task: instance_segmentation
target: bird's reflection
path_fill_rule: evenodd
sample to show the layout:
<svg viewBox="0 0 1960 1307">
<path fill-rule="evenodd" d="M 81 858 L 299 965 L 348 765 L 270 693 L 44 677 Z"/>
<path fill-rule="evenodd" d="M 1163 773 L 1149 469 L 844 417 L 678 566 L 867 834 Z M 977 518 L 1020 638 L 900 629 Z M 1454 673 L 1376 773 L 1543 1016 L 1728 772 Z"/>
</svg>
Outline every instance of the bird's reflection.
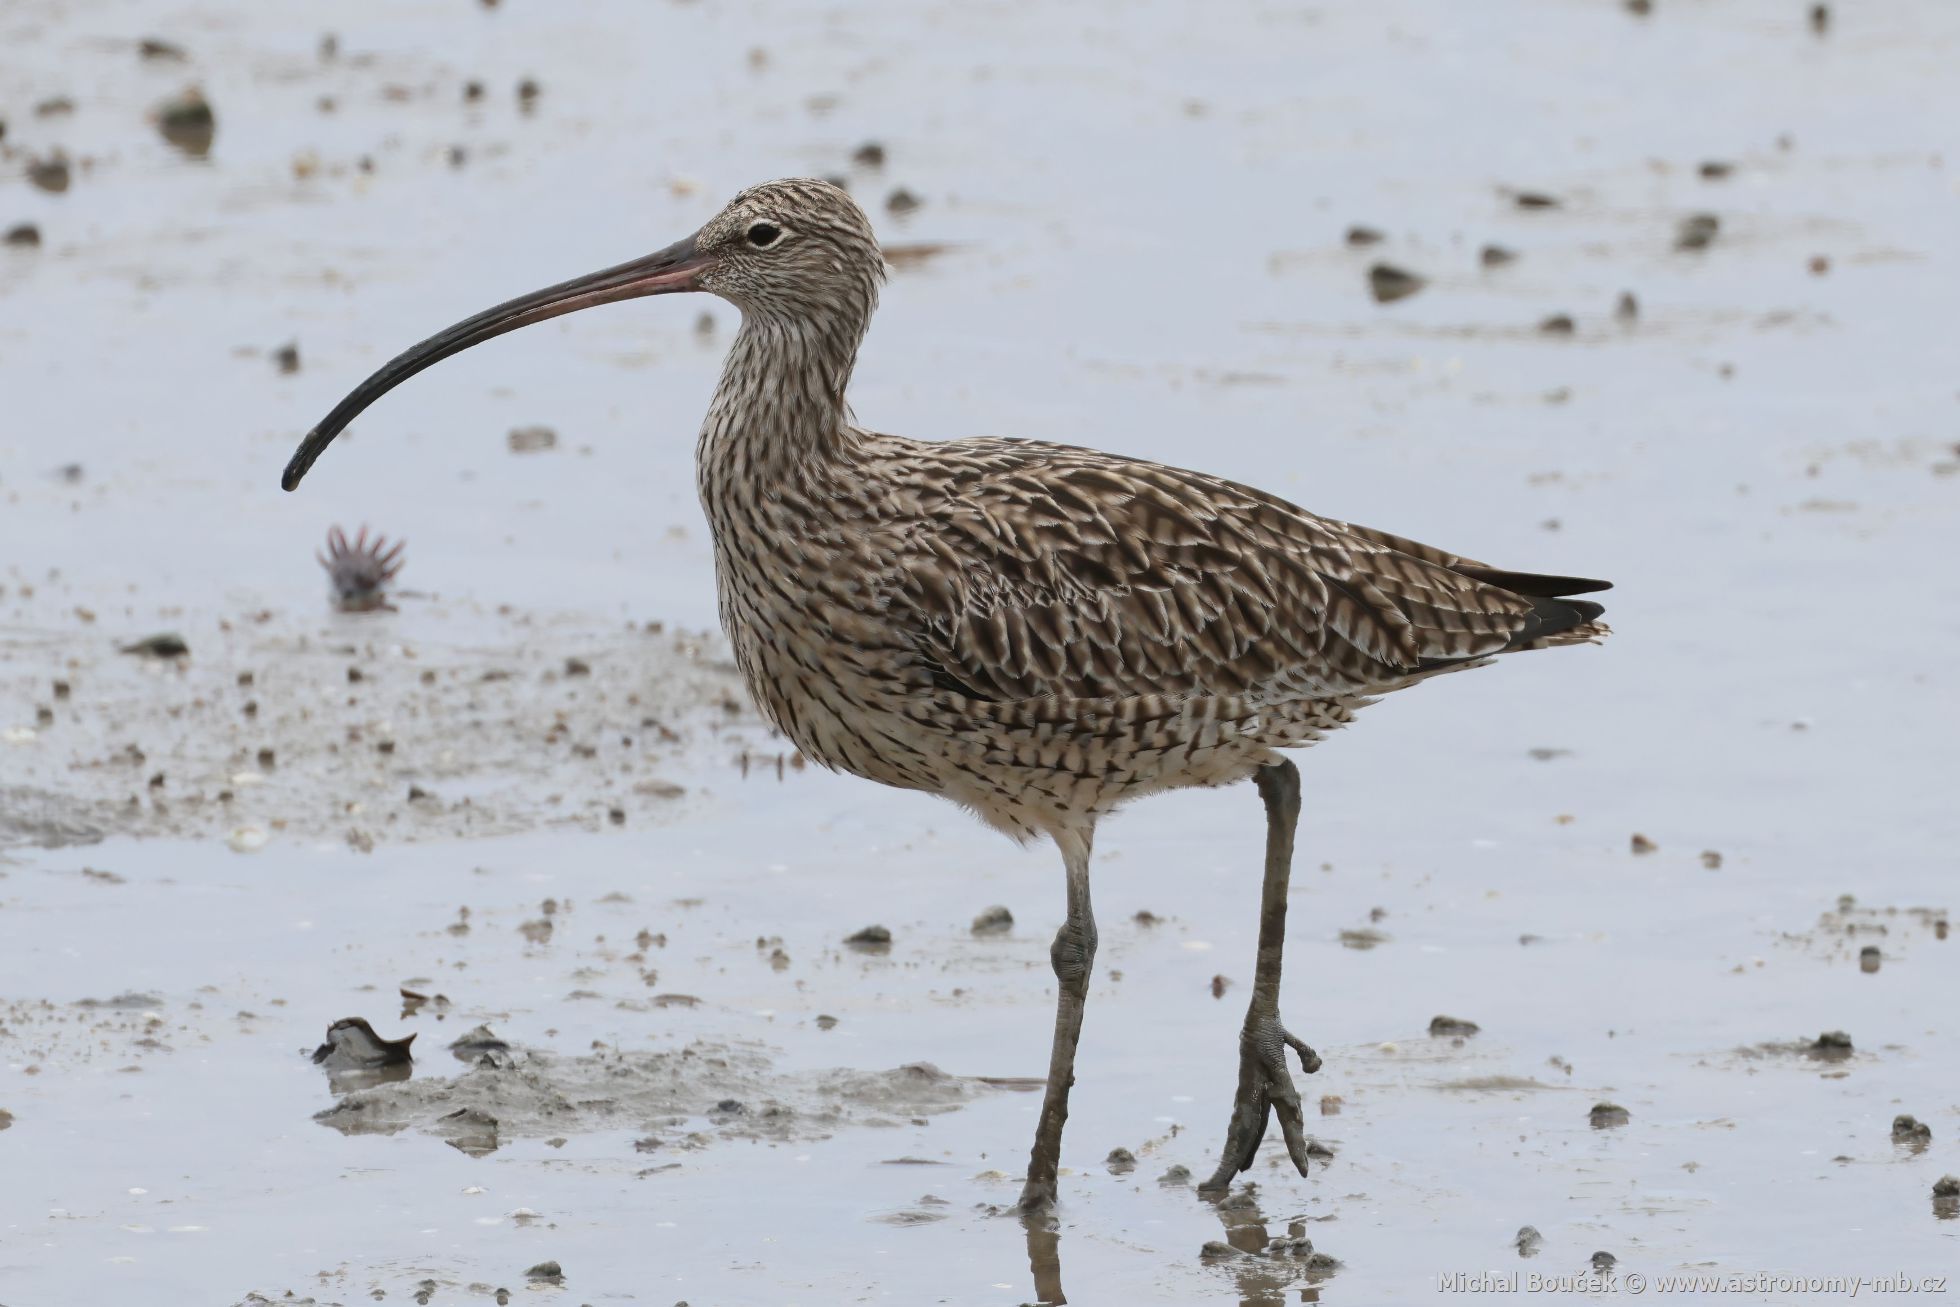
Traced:
<svg viewBox="0 0 1960 1307">
<path fill-rule="evenodd" d="M 1304 1221 L 1289 1222 L 1283 1235 L 1272 1234 L 1258 1204 L 1254 1184 L 1227 1196 L 1207 1200 L 1223 1226 L 1224 1240 L 1207 1242 L 1200 1254 L 1204 1261 L 1230 1273 L 1236 1283 L 1240 1307 L 1276 1307 L 1321 1301 L 1319 1285 L 1339 1266 L 1332 1258 L 1315 1252 Z M 1037 1304 L 1067 1304 L 1062 1283 L 1061 1232 L 1052 1217 L 1023 1216 L 1028 1256 Z"/>
</svg>

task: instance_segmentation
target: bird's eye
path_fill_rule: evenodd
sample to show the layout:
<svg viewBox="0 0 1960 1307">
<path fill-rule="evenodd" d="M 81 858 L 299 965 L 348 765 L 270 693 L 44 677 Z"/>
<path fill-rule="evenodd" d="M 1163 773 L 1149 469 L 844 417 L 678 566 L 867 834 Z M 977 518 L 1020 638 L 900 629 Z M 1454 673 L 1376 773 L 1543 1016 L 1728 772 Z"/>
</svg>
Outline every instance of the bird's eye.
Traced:
<svg viewBox="0 0 1960 1307">
<path fill-rule="evenodd" d="M 777 226 L 763 221 L 753 225 L 747 232 L 747 239 L 753 245 L 759 248 L 766 248 L 774 244 L 781 236 L 781 229 Z"/>
</svg>

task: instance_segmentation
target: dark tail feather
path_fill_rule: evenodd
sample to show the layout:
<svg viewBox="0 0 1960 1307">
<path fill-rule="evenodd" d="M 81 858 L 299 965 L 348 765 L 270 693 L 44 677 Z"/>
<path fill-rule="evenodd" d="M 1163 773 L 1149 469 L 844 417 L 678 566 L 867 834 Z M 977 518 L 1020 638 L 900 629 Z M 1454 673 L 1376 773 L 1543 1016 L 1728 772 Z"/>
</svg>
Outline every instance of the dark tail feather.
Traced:
<svg viewBox="0 0 1960 1307">
<path fill-rule="evenodd" d="M 1591 579 L 1516 572 L 1459 562 L 1450 569 L 1478 581 L 1525 596 L 1556 598 L 1570 595 L 1604 591 L 1613 588 L 1610 582 Z M 1598 605 L 1585 605 L 1594 608 Z"/>
</svg>

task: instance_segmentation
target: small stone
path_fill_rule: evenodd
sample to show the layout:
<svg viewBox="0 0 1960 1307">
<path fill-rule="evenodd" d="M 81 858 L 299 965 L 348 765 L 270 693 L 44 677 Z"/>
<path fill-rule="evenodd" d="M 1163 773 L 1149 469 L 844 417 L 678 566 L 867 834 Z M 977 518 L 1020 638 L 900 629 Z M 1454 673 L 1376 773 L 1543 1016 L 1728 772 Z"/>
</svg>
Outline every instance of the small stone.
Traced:
<svg viewBox="0 0 1960 1307">
<path fill-rule="evenodd" d="M 901 187 L 892 191 L 886 198 L 886 209 L 895 216 L 901 216 L 915 211 L 923 206 L 923 200 L 905 188 Z"/>
<path fill-rule="evenodd" d="M 1191 1179 L 1191 1173 L 1188 1168 L 1181 1164 L 1174 1164 L 1159 1177 L 1157 1182 L 1162 1186 L 1171 1187 L 1187 1185 Z"/>
<path fill-rule="evenodd" d="M 573 655 L 565 659 L 563 670 L 563 674 L 569 678 L 590 676 L 592 667 L 584 660 Z"/>
<path fill-rule="evenodd" d="M 1658 845 L 1643 834 L 1635 833 L 1630 837 L 1630 846 L 1631 852 L 1637 855 L 1644 855 L 1653 853 L 1658 850 Z"/>
<path fill-rule="evenodd" d="M 44 191 L 57 194 L 66 192 L 71 184 L 72 172 L 68 158 L 64 152 L 58 150 L 47 156 L 29 158 L 26 167 L 26 174 L 31 184 Z"/>
<path fill-rule="evenodd" d="M 1643 17 L 1649 16 L 1653 9 L 1653 0 L 1625 0 L 1625 6 L 1629 12 L 1636 16 Z"/>
<path fill-rule="evenodd" d="M 710 313 L 704 311 L 697 316 L 694 327 L 695 334 L 703 339 L 711 337 L 715 334 L 716 324 L 714 316 Z"/>
<path fill-rule="evenodd" d="M 1720 229 L 1720 220 L 1716 215 L 1709 213 L 1697 213 L 1683 219 L 1677 229 L 1675 244 L 1676 250 L 1702 250 L 1712 244 Z"/>
<path fill-rule="evenodd" d="M 1906 1114 L 1896 1116 L 1891 1126 L 1891 1137 L 1894 1143 L 1910 1145 L 1920 1149 L 1931 1142 L 1932 1135 L 1930 1126 L 1917 1120 L 1914 1116 Z"/>
<path fill-rule="evenodd" d="M 1960 1198 L 1960 1178 L 1950 1174 L 1941 1177 L 1933 1186 L 1933 1197 L 1938 1198 Z"/>
<path fill-rule="evenodd" d="M 8 228 L 0 239 L 6 246 L 20 248 L 39 248 L 42 243 L 41 231 L 35 223 L 20 223 Z"/>
<path fill-rule="evenodd" d="M 1810 258 L 1807 265 L 1809 273 L 1814 276 L 1823 276 L 1829 273 L 1832 264 L 1827 256 L 1818 255 Z"/>
<path fill-rule="evenodd" d="M 1810 1056 L 1823 1061 L 1842 1061 L 1852 1056 L 1854 1049 L 1851 1036 L 1844 1030 L 1822 1032 L 1806 1051 Z"/>
<path fill-rule="evenodd" d="M 1560 313 L 1545 318 L 1538 324 L 1538 330 L 1541 334 L 1563 336 L 1572 336 L 1576 330 L 1575 320 L 1568 314 Z"/>
<path fill-rule="evenodd" d="M 1322 1116 L 1334 1116 L 1340 1114 L 1344 1105 L 1344 1098 L 1338 1095 L 1322 1095 L 1319 1101 L 1319 1109 Z"/>
<path fill-rule="evenodd" d="M 1602 1250 L 1594 1253 L 1590 1260 L 1595 1274 L 1603 1275 L 1611 1271 L 1617 1263 L 1617 1257 L 1610 1252 Z"/>
<path fill-rule="evenodd" d="M 299 349 L 296 342 L 288 342 L 272 351 L 271 358 L 280 373 L 288 375 L 297 373 L 301 367 Z"/>
<path fill-rule="evenodd" d="M 1518 256 L 1514 251 L 1496 244 L 1487 244 L 1480 250 L 1479 261 L 1484 268 L 1492 268 L 1506 265 L 1515 261 Z"/>
<path fill-rule="evenodd" d="M 1538 210 L 1555 209 L 1562 206 L 1562 201 L 1557 197 L 1546 193 L 1531 191 L 1521 191 L 1514 195 L 1514 203 L 1517 208 L 1528 210 Z"/>
<path fill-rule="evenodd" d="M 1519 1255 L 1527 1258 L 1535 1256 L 1542 1249 L 1543 1237 L 1531 1224 L 1520 1227 L 1514 1239 L 1514 1245 Z"/>
<path fill-rule="evenodd" d="M 483 81 L 472 79 L 465 83 L 463 90 L 463 98 L 466 103 L 474 103 L 482 100 L 487 92 Z"/>
<path fill-rule="evenodd" d="M 1723 865 L 1723 855 L 1718 851 L 1706 850 L 1701 853 L 1700 858 L 1703 867 L 1708 870 L 1719 870 Z"/>
<path fill-rule="evenodd" d="M 1724 180 L 1733 175 L 1734 165 L 1726 161 L 1714 160 L 1708 160 L 1701 163 L 1698 168 L 1698 175 L 1704 180 Z"/>
<path fill-rule="evenodd" d="M 1445 1015 L 1439 1015 L 1432 1018 L 1427 1031 L 1431 1037 L 1467 1037 L 1479 1033 L 1481 1027 L 1473 1021 Z"/>
<path fill-rule="evenodd" d="M 158 130 L 168 142 L 192 157 L 203 157 L 208 153 L 215 137 L 215 113 L 199 89 L 193 86 L 161 106 L 156 113 Z"/>
<path fill-rule="evenodd" d="M 1621 293 L 1616 303 L 1615 312 L 1616 320 L 1625 325 L 1630 325 L 1638 320 L 1640 313 L 1639 302 L 1631 291 Z"/>
<path fill-rule="evenodd" d="M 557 444 L 557 433 L 552 428 L 542 425 L 531 425 L 511 429 L 507 436 L 507 446 L 512 453 L 530 453 L 553 449 Z"/>
<path fill-rule="evenodd" d="M 1369 268 L 1368 281 L 1371 294 L 1378 303 L 1386 304 L 1395 302 L 1416 294 L 1427 284 L 1426 279 L 1390 264 L 1378 263 Z"/>
<path fill-rule="evenodd" d="M 1882 950 L 1876 945 L 1865 945 L 1860 952 L 1860 967 L 1862 972 L 1866 974 L 1876 973 L 1881 969 L 1883 958 Z"/>
<path fill-rule="evenodd" d="M 1594 1105 L 1589 1114 L 1589 1123 L 1595 1129 L 1606 1129 L 1627 1125 L 1630 1120 L 1630 1114 L 1627 1109 L 1614 1103 L 1602 1101 Z"/>
<path fill-rule="evenodd" d="M 1386 238 L 1380 230 L 1363 225 L 1355 225 L 1348 228 L 1345 235 L 1346 244 L 1352 247 L 1365 247 L 1380 243 Z"/>
<path fill-rule="evenodd" d="M 1128 1148 L 1117 1147 L 1108 1154 L 1105 1160 L 1105 1167 L 1112 1174 L 1128 1174 L 1136 1168 L 1136 1158 Z"/>
<path fill-rule="evenodd" d="M 869 925 L 846 937 L 845 944 L 860 949 L 888 949 L 892 942 L 892 932 L 884 925 Z"/>
<path fill-rule="evenodd" d="M 973 918 L 970 927 L 971 934 L 978 936 L 989 936 L 1005 934 L 1011 932 L 1014 922 L 1010 910 L 1002 905 L 995 905 L 987 908 Z"/>
<path fill-rule="evenodd" d="M 886 151 L 883 145 L 875 141 L 869 141 L 862 144 L 853 151 L 851 158 L 853 163 L 859 166 L 869 168 L 882 168 L 886 161 Z"/>
<path fill-rule="evenodd" d="M 531 112 L 541 95 L 541 86 L 534 78 L 525 78 L 519 82 L 516 92 L 520 108 L 525 112 Z"/>
<path fill-rule="evenodd" d="M 549 1260 L 534 1265 L 525 1272 L 526 1278 L 534 1282 L 562 1283 L 564 1276 L 560 1264 L 554 1260 Z"/>
<path fill-rule="evenodd" d="M 1223 1241 L 1211 1240 L 1202 1245 L 1199 1255 L 1202 1260 L 1217 1261 L 1234 1259 L 1247 1255 Z"/>
<path fill-rule="evenodd" d="M 1210 983 L 1209 988 L 1214 999 L 1222 999 L 1230 986 L 1232 982 L 1222 974 L 1215 974 Z"/>
<path fill-rule="evenodd" d="M 1831 12 L 1829 6 L 1823 3 L 1813 4 L 1809 12 L 1809 21 L 1812 31 L 1819 36 L 1827 34 L 1830 26 L 1831 18 Z"/>
<path fill-rule="evenodd" d="M 139 57 L 145 60 L 181 62 L 187 59 L 187 52 L 179 45 L 157 38 L 151 37 L 140 40 L 138 44 Z"/>
<path fill-rule="evenodd" d="M 838 1019 L 832 1015 L 820 1014 L 815 1019 L 815 1023 L 820 1031 L 828 1031 L 834 1029 L 838 1024 Z"/>
<path fill-rule="evenodd" d="M 168 659 L 184 656 L 189 653 L 188 645 L 181 636 L 173 632 L 164 632 L 155 634 L 121 647 L 118 651 L 125 654 L 157 659 Z"/>
</svg>

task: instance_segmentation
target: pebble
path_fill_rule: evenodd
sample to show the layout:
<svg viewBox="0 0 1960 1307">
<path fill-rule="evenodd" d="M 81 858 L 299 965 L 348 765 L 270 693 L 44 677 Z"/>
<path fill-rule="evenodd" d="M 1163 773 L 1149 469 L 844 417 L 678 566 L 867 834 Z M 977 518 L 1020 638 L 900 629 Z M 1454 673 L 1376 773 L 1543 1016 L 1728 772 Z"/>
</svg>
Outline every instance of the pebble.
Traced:
<svg viewBox="0 0 1960 1307">
<path fill-rule="evenodd" d="M 867 141 L 855 149 L 851 157 L 853 163 L 866 168 L 880 168 L 886 163 L 886 151 L 883 145 L 875 141 Z"/>
<path fill-rule="evenodd" d="M 1950 1174 L 1941 1177 L 1933 1186 L 1933 1197 L 1938 1198 L 1960 1198 L 1960 1178 Z"/>
<path fill-rule="evenodd" d="M 886 200 L 886 209 L 895 216 L 908 214 L 923 206 L 923 200 L 907 189 L 902 187 L 891 191 Z"/>
<path fill-rule="evenodd" d="M 1809 12 L 1809 20 L 1812 31 L 1820 37 L 1828 33 L 1831 19 L 1831 12 L 1828 5 L 1819 3 L 1813 5 Z"/>
<path fill-rule="evenodd" d="M 1697 250 L 1704 249 L 1711 245 L 1720 230 L 1720 220 L 1716 215 L 1704 212 L 1691 215 L 1681 220 L 1676 232 L 1675 249 L 1680 250 Z"/>
<path fill-rule="evenodd" d="M 20 223 L 7 229 L 0 242 L 10 247 L 27 248 L 38 248 L 43 243 L 39 227 L 32 223 Z"/>
<path fill-rule="evenodd" d="M 1514 1246 L 1521 1257 L 1533 1257 L 1542 1249 L 1543 1237 L 1531 1224 L 1520 1227 L 1514 1239 Z"/>
<path fill-rule="evenodd" d="M 1638 300 L 1631 291 L 1623 291 L 1616 302 L 1615 313 L 1616 319 L 1623 324 L 1632 324 L 1638 320 L 1640 313 Z"/>
<path fill-rule="evenodd" d="M 1630 1113 L 1622 1106 L 1609 1102 L 1602 1101 L 1594 1105 L 1589 1113 L 1589 1122 L 1594 1129 L 1606 1129 L 1627 1125 L 1630 1120 Z"/>
<path fill-rule="evenodd" d="M 1549 316 L 1541 321 L 1538 326 L 1539 333 L 1548 335 L 1571 336 L 1577 331 L 1575 321 L 1570 315 L 1561 313 Z"/>
<path fill-rule="evenodd" d="M 1179 1163 L 1167 1169 L 1158 1179 L 1158 1183 L 1163 1186 L 1180 1186 L 1188 1184 L 1191 1179 L 1191 1173 L 1188 1168 Z"/>
<path fill-rule="evenodd" d="M 1445 1015 L 1436 1015 L 1429 1024 L 1428 1033 L 1433 1037 L 1449 1037 L 1470 1036 L 1479 1033 L 1481 1027 L 1473 1021 Z"/>
<path fill-rule="evenodd" d="M 1363 225 L 1355 225 L 1348 228 L 1345 235 L 1346 244 L 1352 247 L 1372 246 L 1381 242 L 1386 238 L 1380 230 Z"/>
<path fill-rule="evenodd" d="M 1128 1148 L 1119 1147 L 1112 1150 L 1105 1159 L 1106 1169 L 1112 1174 L 1128 1174 L 1136 1168 L 1136 1158 Z"/>
<path fill-rule="evenodd" d="M 526 1279 L 536 1282 L 562 1283 L 564 1276 L 560 1264 L 554 1260 L 547 1260 L 534 1265 L 525 1272 Z"/>
<path fill-rule="evenodd" d="M 1881 969 L 1883 958 L 1882 950 L 1877 945 L 1867 945 L 1860 949 L 1860 970 L 1866 974 L 1876 973 Z"/>
<path fill-rule="evenodd" d="M 995 905 L 987 908 L 973 918 L 970 927 L 970 932 L 976 936 L 986 936 L 1006 934 L 1012 930 L 1014 921 L 1010 910 L 1003 905 Z"/>
<path fill-rule="evenodd" d="M 1530 191 L 1524 191 L 1514 194 L 1514 205 L 1520 209 L 1533 210 L 1553 209 L 1562 207 L 1562 202 L 1559 198 L 1546 193 Z"/>
<path fill-rule="evenodd" d="M 1911 1145 L 1917 1148 L 1922 1148 L 1931 1142 L 1932 1134 L 1930 1127 L 1909 1114 L 1902 1114 L 1895 1117 L 1891 1127 L 1891 1139 L 1896 1143 Z"/>
<path fill-rule="evenodd" d="M 1854 1050 L 1852 1038 L 1846 1031 L 1825 1031 L 1807 1048 L 1810 1055 L 1821 1060 L 1839 1061 L 1849 1058 Z"/>
<path fill-rule="evenodd" d="M 215 136 L 215 113 L 199 88 L 192 87 L 160 106 L 157 115 L 158 130 L 169 143 L 193 157 L 202 157 L 208 153 Z"/>
<path fill-rule="evenodd" d="M 31 184 L 44 191 L 57 194 L 66 192 L 71 184 L 72 171 L 66 154 L 58 150 L 47 156 L 30 158 L 26 166 L 26 174 Z"/>
<path fill-rule="evenodd" d="M 507 435 L 507 446 L 512 453 L 527 453 L 553 449 L 557 444 L 557 432 L 544 424 L 512 428 Z"/>
<path fill-rule="evenodd" d="M 1714 160 L 1709 160 L 1701 163 L 1698 168 L 1698 176 L 1704 180 L 1724 180 L 1733 175 L 1734 165 L 1726 161 Z"/>
<path fill-rule="evenodd" d="M 1390 264 L 1377 263 L 1368 270 L 1368 281 L 1371 294 L 1376 301 L 1383 304 L 1392 303 L 1413 295 L 1419 291 L 1427 284 L 1426 279 Z"/>
<path fill-rule="evenodd" d="M 1488 244 L 1482 247 L 1479 257 L 1481 265 L 1486 268 L 1503 266 L 1515 261 L 1518 256 L 1514 251 L 1496 244 Z"/>
<path fill-rule="evenodd" d="M 187 52 L 179 45 L 157 38 L 142 38 L 138 45 L 139 57 L 146 60 L 181 62 L 187 59 Z"/>
<path fill-rule="evenodd" d="M 1706 850 L 1701 853 L 1700 858 L 1703 867 L 1708 870 L 1719 870 L 1723 865 L 1723 855 L 1718 851 Z"/>
<path fill-rule="evenodd" d="M 869 925 L 846 937 L 845 944 L 860 948 L 874 948 L 889 947 L 893 938 L 890 930 L 882 925 Z"/>
<path fill-rule="evenodd" d="M 1635 833 L 1630 837 L 1630 848 L 1632 853 L 1640 855 L 1650 854 L 1658 850 L 1658 845 L 1643 834 Z"/>
<path fill-rule="evenodd" d="M 299 349 L 296 342 L 289 342 L 272 350 L 271 357 L 280 374 L 288 375 L 296 373 L 300 370 L 300 358 Z"/>
</svg>

